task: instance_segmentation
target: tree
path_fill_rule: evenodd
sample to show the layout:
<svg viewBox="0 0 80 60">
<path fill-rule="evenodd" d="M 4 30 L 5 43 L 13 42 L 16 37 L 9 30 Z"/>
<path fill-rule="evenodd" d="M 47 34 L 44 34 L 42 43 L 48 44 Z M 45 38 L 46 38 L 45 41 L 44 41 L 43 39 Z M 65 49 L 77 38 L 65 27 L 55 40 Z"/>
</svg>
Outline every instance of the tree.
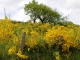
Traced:
<svg viewBox="0 0 80 60">
<path fill-rule="evenodd" d="M 30 4 L 25 4 L 24 10 L 25 10 L 26 15 L 29 14 L 31 18 L 31 20 L 33 20 L 35 24 L 36 20 L 37 19 L 38 19 L 43 23 L 48 23 L 46 22 L 51 23 L 57 24 L 56 23 L 61 21 L 62 20 L 61 16 L 57 11 L 53 10 L 49 7 L 43 4 L 37 4 L 39 3 L 34 0 L 31 0 L 33 1 L 28 3 Z"/>
</svg>

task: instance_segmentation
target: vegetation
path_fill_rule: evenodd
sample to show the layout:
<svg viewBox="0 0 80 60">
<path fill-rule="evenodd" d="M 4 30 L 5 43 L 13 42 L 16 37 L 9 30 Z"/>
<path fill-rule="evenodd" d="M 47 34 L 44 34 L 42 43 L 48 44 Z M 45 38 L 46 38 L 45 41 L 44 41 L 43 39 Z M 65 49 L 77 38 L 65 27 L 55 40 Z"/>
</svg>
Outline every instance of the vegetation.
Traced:
<svg viewBox="0 0 80 60">
<path fill-rule="evenodd" d="M 37 20 L 35 19 L 40 19 L 41 22 L 34 23 L 30 21 L 26 22 L 19 22 L 13 21 L 6 16 L 5 15 L 5 19 L 1 20 L 0 21 L 0 60 L 80 60 L 80 26 L 73 23 L 69 21 L 66 21 L 64 20 L 66 18 L 62 18 L 60 14 L 57 12 L 53 10 L 45 5 L 41 4 L 39 4 L 34 0 L 28 4 L 26 4 L 24 9 L 27 14 L 30 14 L 31 17 L 34 22 Z M 25 33 L 25 38 L 23 37 L 25 40 L 26 41 L 22 42 L 22 34 Z M 61 21 L 63 20 L 65 21 Z M 57 25 L 54 25 L 55 24 Z"/>
<path fill-rule="evenodd" d="M 34 0 L 31 0 L 33 1 L 28 4 L 25 4 L 24 11 L 25 9 L 25 13 L 30 15 L 32 21 L 33 20 L 35 24 L 36 19 L 38 19 L 43 23 L 52 23 L 57 24 L 57 23 L 62 21 L 66 18 L 62 18 L 62 16 L 55 10 L 53 10 L 49 7 L 43 4 L 37 4 L 39 3 Z"/>
<path fill-rule="evenodd" d="M 0 20 L 0 59 L 3 60 L 66 60 L 64 59 L 69 60 L 79 60 L 80 58 L 80 40 L 79 42 L 80 36 L 80 26 L 74 25 L 76 24 L 66 25 L 68 26 L 55 25 L 55 26 L 48 23 L 43 24 L 40 22 L 36 23 L 28 22 L 23 23 L 25 22 L 15 22 L 15 23 L 9 19 L 7 18 L 3 20 Z M 26 35 L 23 52 L 20 50 L 20 46 L 22 38 L 23 31 L 24 32 L 26 32 Z M 62 38 L 60 42 L 58 42 L 59 40 L 60 35 Z"/>
</svg>

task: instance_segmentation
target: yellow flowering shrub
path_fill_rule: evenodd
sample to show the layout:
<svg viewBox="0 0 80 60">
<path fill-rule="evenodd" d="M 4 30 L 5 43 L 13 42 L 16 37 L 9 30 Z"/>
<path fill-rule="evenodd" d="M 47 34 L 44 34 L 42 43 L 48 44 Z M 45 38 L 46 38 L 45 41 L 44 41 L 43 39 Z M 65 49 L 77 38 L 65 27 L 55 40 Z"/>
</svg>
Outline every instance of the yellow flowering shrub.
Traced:
<svg viewBox="0 0 80 60">
<path fill-rule="evenodd" d="M 10 41 L 14 32 L 12 29 L 13 27 L 13 25 L 9 19 L 4 19 L 6 20 L 1 20 L 0 23 L 0 38 L 2 42 L 3 42 Z M 6 40 L 7 41 L 5 41 L 5 40 Z"/>
<path fill-rule="evenodd" d="M 61 40 L 62 43 L 61 44 L 63 51 L 69 50 L 70 47 L 77 47 L 78 46 L 78 42 L 79 38 L 80 38 L 78 34 L 79 34 L 79 31 L 77 29 L 69 28 L 62 26 L 58 26 L 60 25 L 54 27 L 51 29 L 47 31 L 49 32 L 46 32 L 45 38 L 46 42 L 50 45 L 52 45 L 56 44 L 60 36 L 62 36 L 62 42 Z M 76 29 L 76 33 L 75 31 Z"/>
<path fill-rule="evenodd" d="M 30 47 L 31 48 L 35 47 L 37 44 L 39 37 L 39 33 L 38 33 L 35 31 L 31 31 L 30 33 L 30 37 L 26 39 L 25 45 Z"/>
</svg>

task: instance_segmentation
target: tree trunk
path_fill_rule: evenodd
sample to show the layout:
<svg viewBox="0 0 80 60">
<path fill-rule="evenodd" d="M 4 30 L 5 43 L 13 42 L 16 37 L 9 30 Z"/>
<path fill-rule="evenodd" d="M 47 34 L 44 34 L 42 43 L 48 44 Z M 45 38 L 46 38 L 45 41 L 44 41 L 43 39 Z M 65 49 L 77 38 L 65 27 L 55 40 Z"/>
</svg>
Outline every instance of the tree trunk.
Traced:
<svg viewBox="0 0 80 60">
<path fill-rule="evenodd" d="M 44 23 L 42 18 L 39 16 L 38 17 L 42 23 L 43 24 Z"/>
<path fill-rule="evenodd" d="M 36 18 L 33 19 L 34 23 L 36 22 Z"/>
</svg>

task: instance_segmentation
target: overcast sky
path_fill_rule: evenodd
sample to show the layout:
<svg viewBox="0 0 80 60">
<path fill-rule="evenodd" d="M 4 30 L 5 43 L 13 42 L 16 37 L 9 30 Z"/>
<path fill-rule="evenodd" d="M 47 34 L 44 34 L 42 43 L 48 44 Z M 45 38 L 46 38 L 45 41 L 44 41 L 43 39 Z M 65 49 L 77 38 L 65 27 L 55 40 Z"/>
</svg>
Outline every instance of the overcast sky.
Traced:
<svg viewBox="0 0 80 60">
<path fill-rule="evenodd" d="M 41 3 L 45 4 L 53 9 L 55 9 L 60 13 L 63 15 L 68 16 L 69 19 L 67 20 L 69 20 L 76 24 L 80 24 L 80 0 L 35 0 L 39 3 Z M 29 16 L 26 16 L 24 10 L 24 4 L 27 4 L 31 1 L 33 0 L 0 0 L 0 19 L 3 19 L 4 17 L 4 7 L 5 9 L 7 17 L 8 15 L 11 19 L 15 20 L 20 21 L 26 21 L 30 19 Z"/>
</svg>

